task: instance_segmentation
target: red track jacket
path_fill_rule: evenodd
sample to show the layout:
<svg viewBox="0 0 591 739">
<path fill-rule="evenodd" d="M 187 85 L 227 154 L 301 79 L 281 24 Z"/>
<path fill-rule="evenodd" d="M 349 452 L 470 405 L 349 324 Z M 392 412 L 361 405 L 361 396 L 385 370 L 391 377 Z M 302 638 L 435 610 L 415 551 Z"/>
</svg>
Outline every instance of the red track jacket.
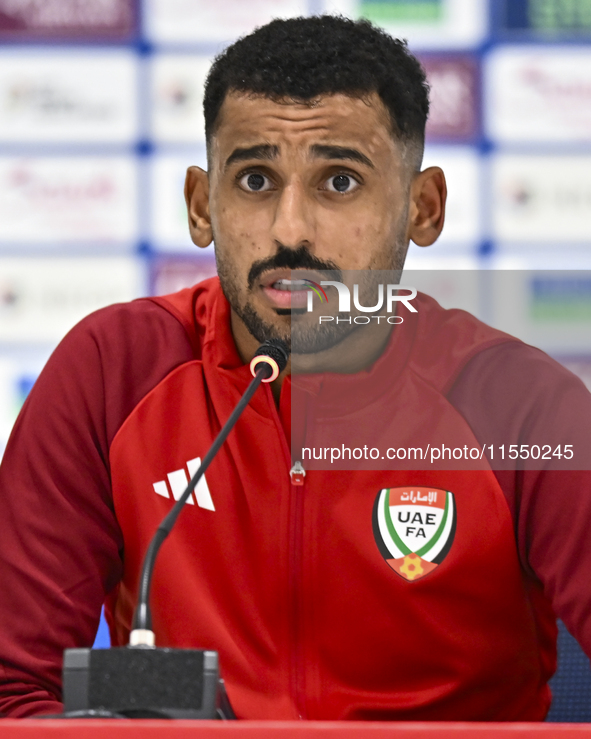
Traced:
<svg viewBox="0 0 591 739">
<path fill-rule="evenodd" d="M 535 497 L 556 498 L 556 478 L 539 472 L 522 481 L 486 470 L 308 471 L 303 485 L 292 485 L 289 445 L 290 393 L 286 382 L 278 410 L 268 387 L 260 388 L 187 506 L 157 560 L 152 599 L 157 644 L 218 649 L 231 703 L 240 718 L 542 720 L 550 703 L 547 682 L 555 666 L 555 624 L 550 602 L 584 643 L 588 627 L 588 596 L 581 597 L 579 567 L 584 526 L 576 544 L 565 543 L 555 512 L 539 513 Z M 0 607 L 1 709 L 19 715 L 58 709 L 61 649 L 91 642 L 104 593 L 114 644 L 126 643 L 136 596 L 139 571 L 148 541 L 208 449 L 251 377 L 240 361 L 230 333 L 229 308 L 215 279 L 175 295 L 105 310 L 86 320 L 65 340 L 31 394 L 7 450 L 0 481 L 20 494 L 6 496 L 11 535 L 0 565 L 0 577 L 13 588 L 13 599 Z M 370 385 L 381 390 L 369 401 L 389 410 L 411 445 L 422 418 L 436 418 L 435 438 L 472 446 L 482 441 L 458 409 L 462 403 L 458 380 L 484 356 L 508 364 L 516 351 L 524 362 L 534 361 L 521 344 L 458 311 L 443 311 L 433 300 L 422 297 L 416 331 L 403 350 L 394 340 L 369 373 Z M 588 404 L 588 395 L 577 379 L 535 354 L 539 375 L 547 370 L 554 386 Z M 589 482 L 589 473 L 563 473 L 566 505 L 575 487 Z M 410 524 L 423 531 L 424 546 L 411 548 Z M 560 576 L 570 566 L 579 585 L 576 593 Z M 367 400 L 351 413 L 367 418 Z M 558 543 L 547 540 L 553 526 Z"/>
</svg>

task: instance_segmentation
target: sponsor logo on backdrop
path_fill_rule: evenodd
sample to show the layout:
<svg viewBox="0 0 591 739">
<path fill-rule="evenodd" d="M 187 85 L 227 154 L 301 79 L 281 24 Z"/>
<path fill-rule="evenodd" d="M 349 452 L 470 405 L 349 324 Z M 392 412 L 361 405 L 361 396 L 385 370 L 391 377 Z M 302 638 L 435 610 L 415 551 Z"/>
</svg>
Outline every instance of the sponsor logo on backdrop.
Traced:
<svg viewBox="0 0 591 739">
<path fill-rule="evenodd" d="M 212 2 L 212 0 L 151 0 L 146 7 L 145 21 L 149 36 L 158 41 L 213 42 L 233 40 L 276 18 L 282 17 L 303 16 L 309 14 L 309 4 L 307 0 L 227 0 L 221 2 Z"/>
<path fill-rule="evenodd" d="M 84 141 L 89 143 L 130 141 L 135 135 L 137 126 L 136 105 L 135 61 L 129 53 L 61 53 L 30 55 L 5 53 L 0 56 L 0 139 L 32 141 L 61 141 L 67 143 Z"/>
<path fill-rule="evenodd" d="M 189 143 L 204 142 L 204 122 L 202 110 L 203 91 L 205 80 L 212 61 L 207 56 L 170 54 L 156 56 L 152 62 L 152 130 L 154 137 L 162 141 L 180 141 Z"/>
<path fill-rule="evenodd" d="M 77 98 L 68 88 L 59 86 L 59 81 L 37 81 L 33 79 L 27 80 L 17 80 L 6 88 L 4 99 L 4 110 L 6 114 L 23 114 L 38 117 L 49 117 L 66 116 L 83 120 L 93 119 L 103 122 L 108 121 L 113 115 L 113 105 Z"/>
<path fill-rule="evenodd" d="M 23 37 L 93 37 L 116 37 L 127 36 L 133 31 L 136 21 L 134 0 L 0 0 L 0 34 L 4 36 L 11 35 Z"/>
<path fill-rule="evenodd" d="M 443 0 L 360 0 L 359 5 L 360 14 L 372 21 L 379 24 L 392 24 L 397 22 L 430 23 L 441 20 L 443 16 Z"/>
<path fill-rule="evenodd" d="M 524 0 L 507 0 L 502 4 L 501 25 L 503 29 L 511 31 L 533 32 L 547 40 L 550 34 L 555 37 L 573 33 L 577 35 L 591 33 L 591 14 L 588 0 Z"/>
<path fill-rule="evenodd" d="M 493 200 L 495 236 L 502 240 L 527 242 L 546 241 L 585 243 L 589 242 L 589 223 L 591 219 L 591 156 L 537 156 L 499 155 L 495 160 L 493 169 L 495 196 Z"/>
<path fill-rule="evenodd" d="M 478 70 L 475 58 L 468 55 L 454 56 L 429 56 L 421 56 L 421 63 L 425 69 L 430 87 L 430 108 L 426 131 L 427 140 L 452 139 L 457 141 L 472 140 L 479 132 Z"/>
<path fill-rule="evenodd" d="M 150 282 L 152 295 L 166 295 L 194 285 L 206 279 L 216 275 L 216 265 L 212 249 L 209 254 L 192 258 L 182 257 L 158 258 L 152 263 Z"/>
<path fill-rule="evenodd" d="M 13 311 L 18 309 L 19 304 L 21 297 L 20 287 L 17 282 L 4 277 L 0 279 L 0 316 L 9 316 Z"/>
<path fill-rule="evenodd" d="M 587 275 L 578 276 L 574 275 L 553 275 L 541 276 L 531 277 L 530 284 L 530 318 L 537 322 L 576 322 L 591 323 L 591 277 Z"/>
<path fill-rule="evenodd" d="M 487 65 L 487 125 L 492 136 L 508 141 L 552 141 L 591 140 L 591 50 L 578 47 L 554 49 L 546 47 L 532 47 L 526 48 L 513 47 L 496 50 L 489 58 Z"/>
<path fill-rule="evenodd" d="M 57 343 L 74 324 L 93 311 L 113 303 L 129 301 L 146 292 L 142 262 L 138 258 L 93 255 L 95 256 L 65 257 L 11 257 L 5 256 L 0 258 L 0 341 L 22 344 L 37 342 L 47 345 Z"/>
<path fill-rule="evenodd" d="M 444 561 L 453 544 L 456 528 L 456 511 L 453 493 L 444 490 L 424 487 L 401 487 L 381 490 L 375 500 L 373 512 L 373 530 L 375 541 L 382 556 L 389 566 L 402 578 L 411 582 L 418 580 L 432 572 Z"/>
<path fill-rule="evenodd" d="M 484 35 L 486 28 L 486 4 L 479 0 L 319 0 L 322 10 L 326 12 L 341 13 L 349 17 L 366 17 L 398 38 L 407 38 L 414 49 L 437 49 L 456 47 L 474 47 Z"/>
<path fill-rule="evenodd" d="M 0 242 L 35 242 L 44 244 L 75 241 L 86 243 L 94 241 L 131 243 L 136 237 L 136 184 L 133 158 L 65 157 L 45 157 L 33 159 L 0 158 Z"/>
</svg>

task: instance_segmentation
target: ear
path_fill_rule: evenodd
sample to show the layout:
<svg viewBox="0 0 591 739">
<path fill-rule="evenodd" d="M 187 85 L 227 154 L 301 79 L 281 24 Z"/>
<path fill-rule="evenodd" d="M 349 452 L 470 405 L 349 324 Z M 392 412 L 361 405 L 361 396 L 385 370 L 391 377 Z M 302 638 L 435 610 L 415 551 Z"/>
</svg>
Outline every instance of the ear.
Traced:
<svg viewBox="0 0 591 739">
<path fill-rule="evenodd" d="M 411 187 L 408 234 L 408 238 L 419 246 L 428 246 L 434 243 L 441 233 L 444 224 L 447 190 L 444 172 L 438 167 L 430 167 L 415 175 Z"/>
<path fill-rule="evenodd" d="M 209 205 L 209 182 L 207 172 L 196 166 L 190 166 L 187 171 L 184 191 L 188 214 L 190 235 L 192 240 L 197 246 L 204 248 L 210 245 L 213 238 Z"/>
</svg>

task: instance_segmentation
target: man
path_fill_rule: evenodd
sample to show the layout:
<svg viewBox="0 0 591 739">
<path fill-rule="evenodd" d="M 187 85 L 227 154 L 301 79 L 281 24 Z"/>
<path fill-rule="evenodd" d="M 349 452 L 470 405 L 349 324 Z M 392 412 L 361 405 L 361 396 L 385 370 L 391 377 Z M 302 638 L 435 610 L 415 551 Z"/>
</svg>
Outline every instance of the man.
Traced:
<svg viewBox="0 0 591 739">
<path fill-rule="evenodd" d="M 249 383 L 248 360 L 266 337 L 293 338 L 295 357 L 314 382 L 345 356 L 344 383 L 356 372 L 380 392 L 362 402 L 382 405 L 412 441 L 424 420 L 452 430 L 458 444 L 500 444 L 499 429 L 533 440 L 551 414 L 554 436 L 578 448 L 591 440 L 589 394 L 578 380 L 541 354 L 459 312 L 446 312 L 424 296 L 408 331 L 363 332 L 351 324 L 326 332 L 302 312 L 302 280 L 330 272 L 400 271 L 410 239 L 423 247 L 435 242 L 444 222 L 445 180 L 439 167 L 419 171 L 428 105 L 424 74 L 403 45 L 364 22 L 325 17 L 272 22 L 227 49 L 215 62 L 204 94 L 209 173 L 190 167 L 186 187 L 191 235 L 198 247 L 215 242 L 219 278 L 178 294 L 108 308 L 87 318 L 66 337 L 39 378 L 14 429 L 1 470 L 4 527 L 1 569 L 3 600 L 0 610 L 1 710 L 17 717 L 59 710 L 62 649 L 91 644 L 105 597 L 114 644 L 126 644 L 136 599 L 139 570 L 149 539 Z M 487 469 L 310 471 L 304 478 L 289 450 L 291 384 L 288 370 L 270 387 L 258 392 L 209 470 L 160 554 L 152 594 L 154 627 L 159 645 L 208 647 L 218 650 L 232 705 L 241 718 L 540 720 L 550 704 L 546 683 L 555 666 L 555 612 L 589 650 L 591 646 L 586 522 L 591 514 L 588 473 L 572 471 L 493 471 Z M 388 524 L 388 508 L 418 493 L 430 508 L 420 520 L 426 527 L 439 519 L 445 537 L 436 554 L 397 545 L 395 524 Z"/>
</svg>

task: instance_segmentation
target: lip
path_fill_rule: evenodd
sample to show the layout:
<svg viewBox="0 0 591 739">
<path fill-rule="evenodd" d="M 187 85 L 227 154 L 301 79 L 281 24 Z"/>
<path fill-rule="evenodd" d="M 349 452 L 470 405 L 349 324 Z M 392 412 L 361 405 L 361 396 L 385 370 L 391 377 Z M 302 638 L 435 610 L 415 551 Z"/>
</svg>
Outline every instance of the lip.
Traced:
<svg viewBox="0 0 591 739">
<path fill-rule="evenodd" d="M 303 308 L 307 306 L 307 295 L 310 289 L 305 287 L 294 291 L 280 290 L 273 288 L 273 284 L 280 280 L 309 280 L 313 282 L 320 282 L 323 278 L 318 274 L 311 271 L 303 270 L 298 270 L 280 269 L 264 274 L 260 282 L 259 287 L 272 307 L 280 309 Z"/>
</svg>

